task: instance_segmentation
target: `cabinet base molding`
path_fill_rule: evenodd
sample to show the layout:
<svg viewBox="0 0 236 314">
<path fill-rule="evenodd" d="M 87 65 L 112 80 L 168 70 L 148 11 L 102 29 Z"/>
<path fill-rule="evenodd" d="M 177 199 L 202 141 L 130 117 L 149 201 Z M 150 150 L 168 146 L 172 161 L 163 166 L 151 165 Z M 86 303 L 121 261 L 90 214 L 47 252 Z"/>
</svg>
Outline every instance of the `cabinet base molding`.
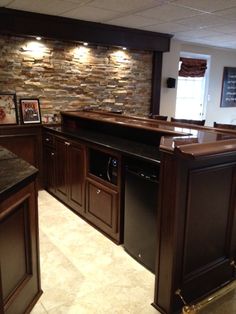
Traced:
<svg viewBox="0 0 236 314">
<path fill-rule="evenodd" d="M 32 310 L 40 298 L 43 293 L 43 290 L 40 290 L 36 296 L 34 298 L 31 303 L 28 307 L 25 312 L 25 314 L 27 314 L 31 313 Z"/>
</svg>

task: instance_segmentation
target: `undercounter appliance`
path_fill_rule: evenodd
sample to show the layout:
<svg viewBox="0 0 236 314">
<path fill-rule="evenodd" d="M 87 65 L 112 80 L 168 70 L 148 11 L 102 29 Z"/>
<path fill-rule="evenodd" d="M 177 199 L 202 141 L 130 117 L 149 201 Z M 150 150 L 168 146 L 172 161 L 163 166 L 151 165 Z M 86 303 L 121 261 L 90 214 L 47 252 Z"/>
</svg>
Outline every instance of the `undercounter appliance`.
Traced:
<svg viewBox="0 0 236 314">
<path fill-rule="evenodd" d="M 159 169 L 159 164 L 131 158 L 126 161 L 125 186 L 124 227 L 124 250 L 128 253 L 145 267 L 154 273 L 155 273 L 155 260 L 157 245 L 157 214 Z"/>
</svg>

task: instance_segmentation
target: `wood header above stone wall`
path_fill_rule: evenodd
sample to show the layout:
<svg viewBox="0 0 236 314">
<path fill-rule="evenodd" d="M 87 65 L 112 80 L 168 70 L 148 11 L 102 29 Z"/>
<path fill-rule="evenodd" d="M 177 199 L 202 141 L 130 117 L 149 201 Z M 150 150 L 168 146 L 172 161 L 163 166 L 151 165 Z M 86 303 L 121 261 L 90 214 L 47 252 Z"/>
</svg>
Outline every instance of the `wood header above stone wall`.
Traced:
<svg viewBox="0 0 236 314">
<path fill-rule="evenodd" d="M 53 39 L 76 41 L 84 41 L 92 43 L 113 46 L 124 46 L 128 48 L 164 52 L 169 51 L 170 47 L 170 40 L 173 35 L 153 32 L 117 26 L 85 21 L 62 17 L 48 15 L 9 9 L 3 8 L 0 7 L 0 33 L 5 34 L 31 36 L 40 36 Z"/>
</svg>

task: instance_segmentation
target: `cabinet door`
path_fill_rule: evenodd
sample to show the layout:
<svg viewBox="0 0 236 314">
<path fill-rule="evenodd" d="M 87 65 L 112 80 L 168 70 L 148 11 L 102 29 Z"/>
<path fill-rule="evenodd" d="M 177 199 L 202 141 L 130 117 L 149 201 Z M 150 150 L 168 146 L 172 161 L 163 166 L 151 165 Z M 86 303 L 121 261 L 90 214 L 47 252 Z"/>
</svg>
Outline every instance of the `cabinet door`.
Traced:
<svg viewBox="0 0 236 314">
<path fill-rule="evenodd" d="M 63 202 L 67 202 L 67 198 L 68 190 L 67 182 L 68 162 L 67 151 L 69 143 L 65 140 L 63 138 L 55 137 L 56 158 L 55 159 L 55 172 L 56 190 L 56 194 Z"/>
<path fill-rule="evenodd" d="M 87 219 L 96 225 L 100 229 L 106 233 L 114 239 L 118 241 L 118 193 L 97 183 L 93 182 L 87 181 L 86 190 L 86 213 Z"/>
<path fill-rule="evenodd" d="M 0 206 L 0 257 L 1 263 L 0 272 L 1 270 L 0 279 L 0 313 L 11 314 L 28 313 L 30 308 L 37 300 L 41 294 L 40 282 L 39 263 L 38 240 L 38 227 L 37 216 L 38 214 L 36 198 L 36 190 L 33 182 L 2 202 Z M 4 311 L 2 308 L 3 301 Z"/>
<path fill-rule="evenodd" d="M 45 146 L 44 149 L 44 163 L 45 167 L 44 174 L 44 178 L 45 186 L 46 190 L 53 194 L 55 194 L 55 152 L 52 148 Z"/>
<path fill-rule="evenodd" d="M 68 160 L 69 164 L 68 171 L 68 186 L 69 190 L 68 201 L 70 206 L 75 210 L 80 213 L 84 213 L 84 176 L 85 178 L 84 172 L 85 174 L 84 167 L 85 169 L 84 162 L 85 160 L 84 155 L 84 151 L 83 146 L 76 143 L 71 143 L 71 144 L 68 148 Z"/>
</svg>

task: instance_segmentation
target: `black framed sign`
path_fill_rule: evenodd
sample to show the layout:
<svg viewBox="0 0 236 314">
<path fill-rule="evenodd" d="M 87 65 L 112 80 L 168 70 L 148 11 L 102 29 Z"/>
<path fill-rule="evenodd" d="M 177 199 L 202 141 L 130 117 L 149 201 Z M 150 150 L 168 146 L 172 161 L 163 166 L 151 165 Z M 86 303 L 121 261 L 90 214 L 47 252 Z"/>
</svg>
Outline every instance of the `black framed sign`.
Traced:
<svg viewBox="0 0 236 314">
<path fill-rule="evenodd" d="M 222 86 L 221 101 L 220 107 L 236 107 L 236 68 L 234 67 L 224 67 L 223 76 Z"/>
<path fill-rule="evenodd" d="M 20 111 L 23 125 L 24 124 L 30 124 L 41 123 L 41 117 L 40 108 L 39 99 L 20 99 Z"/>
</svg>

